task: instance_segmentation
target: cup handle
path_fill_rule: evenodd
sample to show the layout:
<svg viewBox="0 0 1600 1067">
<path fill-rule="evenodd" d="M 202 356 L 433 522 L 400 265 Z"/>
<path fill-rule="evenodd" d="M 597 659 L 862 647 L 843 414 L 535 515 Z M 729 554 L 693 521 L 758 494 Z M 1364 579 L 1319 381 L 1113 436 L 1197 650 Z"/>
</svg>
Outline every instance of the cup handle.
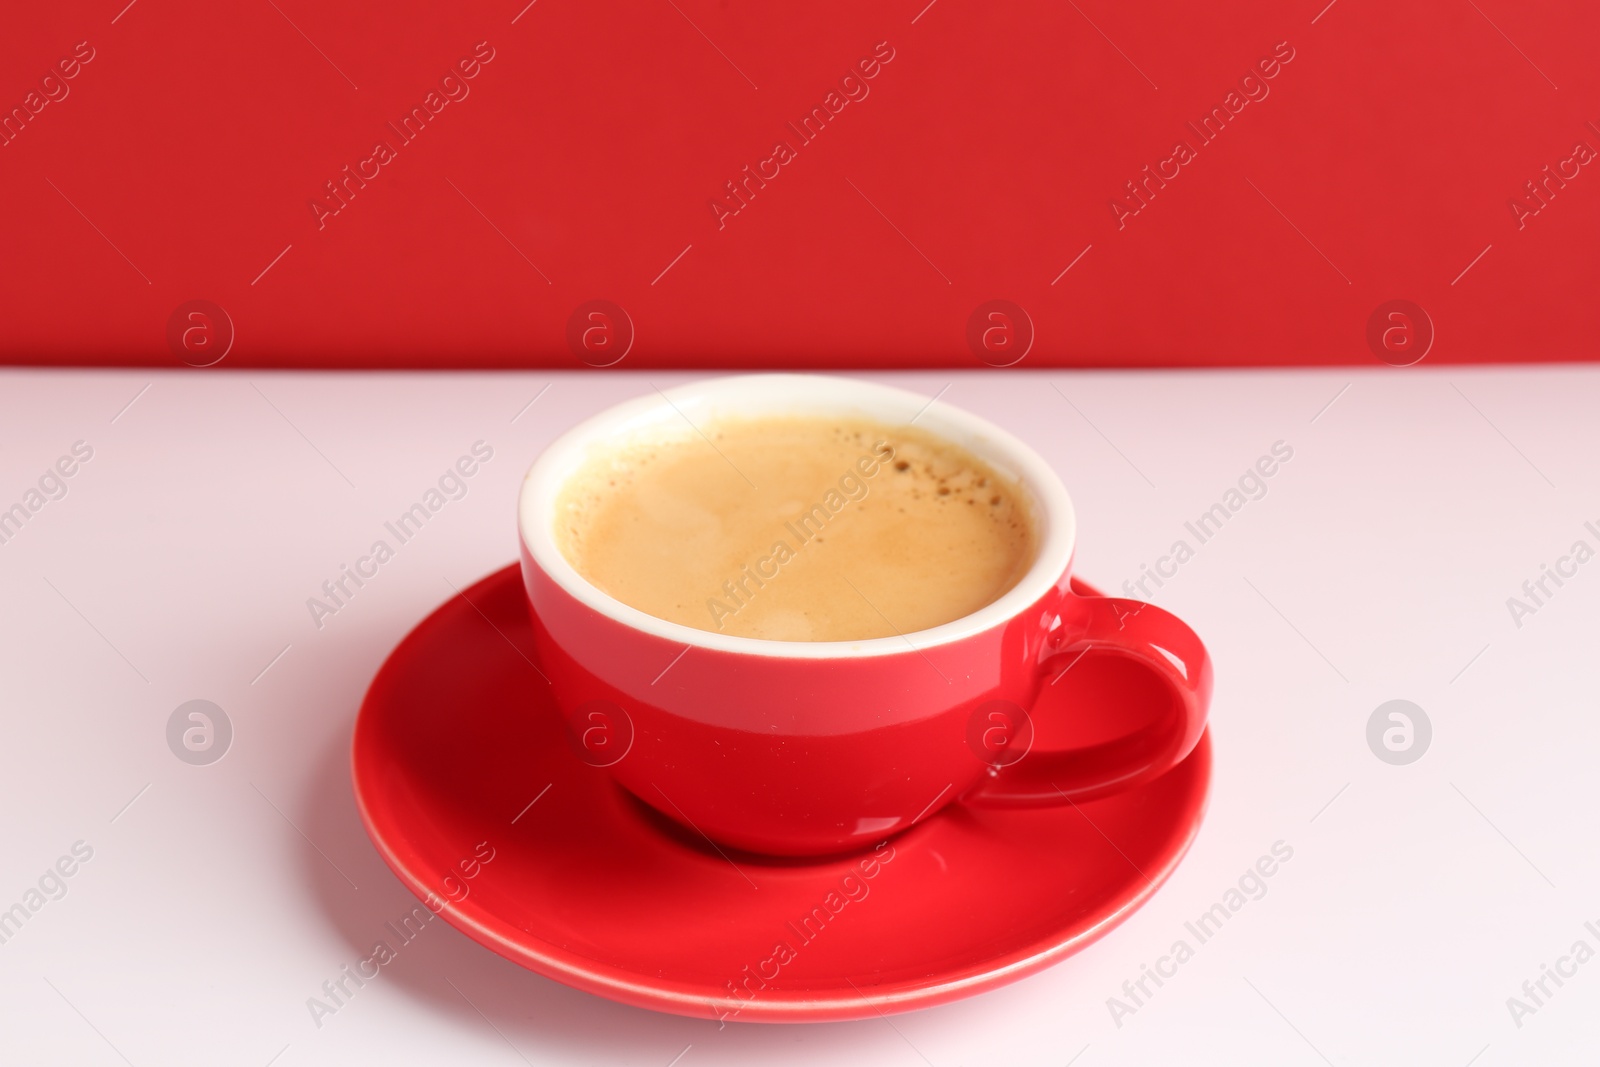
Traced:
<svg viewBox="0 0 1600 1067">
<path fill-rule="evenodd" d="M 1159 720 L 1116 740 L 1066 751 L 1029 752 L 963 798 L 966 803 L 1002 806 L 1038 806 L 1090 800 L 1143 784 L 1169 771 L 1190 753 L 1205 728 L 1212 687 L 1212 667 L 1203 643 L 1187 624 L 1159 607 L 1135 600 L 1068 593 L 1056 610 L 1054 632 L 1065 636 L 1043 655 L 1037 668 L 1047 681 L 1074 667 L 1081 656 L 1112 654 L 1131 658 L 1155 674 L 1171 695 L 1169 710 Z"/>
</svg>

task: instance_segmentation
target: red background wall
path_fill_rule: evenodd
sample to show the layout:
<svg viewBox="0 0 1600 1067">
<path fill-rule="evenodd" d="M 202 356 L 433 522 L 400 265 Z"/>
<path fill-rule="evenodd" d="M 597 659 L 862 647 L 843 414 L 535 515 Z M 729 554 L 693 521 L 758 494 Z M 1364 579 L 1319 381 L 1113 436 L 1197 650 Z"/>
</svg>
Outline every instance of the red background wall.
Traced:
<svg viewBox="0 0 1600 1067">
<path fill-rule="evenodd" d="M 1120 5 L 1101 0 L 975 4 L 968 0 L 738 5 L 712 0 L 513 0 L 451 4 L 286 0 L 101 0 L 10 7 L 0 45 L 0 109 L 22 108 L 0 150 L 1 362 L 117 365 L 221 362 L 218 366 L 574 366 L 611 362 L 628 339 L 625 366 L 974 366 L 1025 357 L 1029 366 L 1408 362 L 1433 328 L 1429 362 L 1587 359 L 1596 351 L 1600 167 L 1576 162 L 1574 145 L 1600 150 L 1600 11 L 1588 4 L 1514 5 L 1501 0 Z M 894 54 L 810 144 L 788 130 L 882 41 Z M 482 41 L 494 54 L 409 144 L 389 129 Z M 1190 129 L 1275 50 L 1292 55 L 1207 145 Z M 796 154 L 737 214 L 719 218 L 710 203 L 782 138 Z M 1196 154 L 1134 214 L 1119 217 L 1111 202 L 1184 139 Z M 309 205 L 382 139 L 396 154 L 332 216 Z M 968 323 L 992 299 L 1026 309 L 991 321 L 990 350 Z M 72 79 L 40 83 L 81 41 L 94 53 Z M 568 322 L 591 299 L 624 308 L 632 330 L 616 318 Z M 1534 200 L 1525 188 L 1547 165 L 1577 174 Z M 1369 345 L 1369 319 L 1397 298 L 1426 310 L 1382 321 Z"/>
</svg>

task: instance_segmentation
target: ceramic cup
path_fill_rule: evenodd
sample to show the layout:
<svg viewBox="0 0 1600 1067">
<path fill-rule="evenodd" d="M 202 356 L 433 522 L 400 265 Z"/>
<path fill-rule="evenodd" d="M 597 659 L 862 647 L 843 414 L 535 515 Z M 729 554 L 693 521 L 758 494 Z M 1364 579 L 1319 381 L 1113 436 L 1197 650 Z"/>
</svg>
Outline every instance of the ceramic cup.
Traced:
<svg viewBox="0 0 1600 1067">
<path fill-rule="evenodd" d="M 579 755 L 660 813 L 717 843 L 755 852 L 801 857 L 869 847 L 954 803 L 1033 805 L 1081 801 L 1139 785 L 1164 773 L 1189 754 L 1204 729 L 1213 675 L 1205 648 L 1189 626 L 1160 608 L 1132 600 L 1074 595 L 1069 588 L 1075 538 L 1075 513 L 1061 480 L 1042 458 L 1007 432 L 955 407 L 895 388 L 853 379 L 777 374 L 716 378 L 650 394 L 606 410 L 563 434 L 535 461 L 523 484 L 519 506 L 522 566 L 540 668 L 563 714 Z M 620 602 L 586 581 L 559 551 L 554 534 L 556 499 L 595 448 L 630 440 L 689 440 L 718 416 L 807 415 L 861 417 L 893 426 L 908 423 L 958 444 L 1022 483 L 1038 523 L 1038 556 L 1025 576 L 1001 598 L 957 621 L 904 635 L 855 641 L 784 642 L 725 635 L 662 620 Z M 1115 655 L 1143 668 L 1171 695 L 1166 715 L 1115 729 L 1087 744 L 1047 750 L 1031 739 L 1054 732 L 1029 717 L 1042 687 L 1084 656 Z"/>
</svg>

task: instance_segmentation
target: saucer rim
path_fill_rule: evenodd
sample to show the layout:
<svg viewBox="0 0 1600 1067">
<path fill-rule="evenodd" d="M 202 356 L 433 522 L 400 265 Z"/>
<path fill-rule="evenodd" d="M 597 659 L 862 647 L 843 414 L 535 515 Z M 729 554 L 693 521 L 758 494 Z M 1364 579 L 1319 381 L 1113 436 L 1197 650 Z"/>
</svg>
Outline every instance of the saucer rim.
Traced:
<svg viewBox="0 0 1600 1067">
<path fill-rule="evenodd" d="M 1084 949 L 1113 930 L 1147 902 L 1171 876 L 1193 845 L 1209 808 L 1213 768 L 1209 725 L 1194 749 L 1169 775 L 1198 760 L 1197 779 L 1185 797 L 1196 797 L 1183 837 L 1154 875 L 1136 868 L 1143 884 L 1101 919 L 1059 941 L 1047 936 L 1048 944 L 985 963 L 981 971 L 880 993 L 865 993 L 847 976 L 854 995 L 770 992 L 752 999 L 688 992 L 673 985 L 649 984 L 627 977 L 634 974 L 564 950 L 530 931 L 524 940 L 513 940 L 474 917 L 459 911 L 412 871 L 380 829 L 368 805 L 360 758 L 360 740 L 374 687 L 414 638 L 456 599 L 463 599 L 497 581 L 514 580 L 520 584 L 519 563 L 496 569 L 429 611 L 392 649 L 365 692 L 352 734 L 350 754 L 351 783 L 358 815 L 378 854 L 406 888 L 433 912 L 430 897 L 441 905 L 435 913 L 482 945 L 514 963 L 576 989 L 641 1008 L 692 1017 L 755 1023 L 792 1023 L 846 1021 L 940 1005 L 1019 980 Z M 946 814 L 941 811 L 895 839 L 904 843 Z M 1074 585 L 1089 585 L 1074 577 Z"/>
</svg>

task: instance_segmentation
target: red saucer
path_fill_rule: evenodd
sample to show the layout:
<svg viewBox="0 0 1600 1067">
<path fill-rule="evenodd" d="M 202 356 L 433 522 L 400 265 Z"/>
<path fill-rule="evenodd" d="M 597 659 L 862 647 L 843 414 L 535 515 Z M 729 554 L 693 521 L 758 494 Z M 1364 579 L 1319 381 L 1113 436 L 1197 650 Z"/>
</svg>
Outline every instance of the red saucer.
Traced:
<svg viewBox="0 0 1600 1067">
<path fill-rule="evenodd" d="M 718 850 L 649 810 L 575 755 L 532 658 L 531 634 L 519 571 L 514 564 L 479 582 L 429 616 L 392 652 L 365 697 L 353 738 L 353 776 L 358 809 L 379 852 L 406 885 L 470 937 L 524 966 L 577 988 L 630 1004 L 690 1016 L 769 1022 L 846 1020 L 940 1004 L 1015 980 L 1075 953 L 1127 918 L 1168 877 L 1199 830 L 1212 766 L 1208 736 L 1179 767 L 1149 785 L 1081 805 L 1031 809 L 952 806 L 872 853 L 819 861 L 780 860 Z M 1162 694 L 1113 657 L 1090 657 L 1069 671 L 1046 699 L 1107 710 L 1106 719 L 1134 718 Z"/>
</svg>

